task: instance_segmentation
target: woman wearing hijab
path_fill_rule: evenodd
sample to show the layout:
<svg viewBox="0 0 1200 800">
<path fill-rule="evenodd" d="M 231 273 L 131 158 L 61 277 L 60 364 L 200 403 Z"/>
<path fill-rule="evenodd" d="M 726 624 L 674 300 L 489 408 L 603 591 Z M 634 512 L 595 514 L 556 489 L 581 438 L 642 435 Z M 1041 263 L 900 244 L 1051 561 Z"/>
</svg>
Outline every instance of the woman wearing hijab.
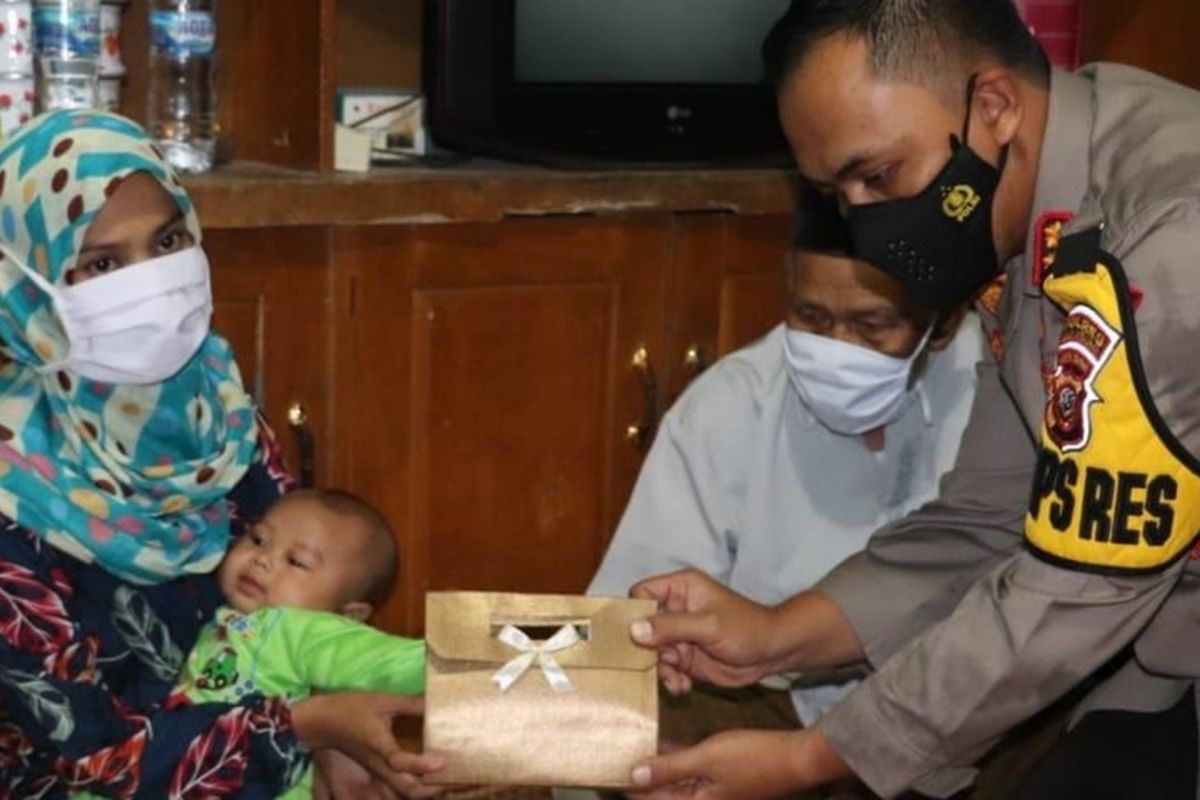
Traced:
<svg viewBox="0 0 1200 800">
<path fill-rule="evenodd" d="M 414 709 L 402 698 L 338 694 L 294 703 L 248 695 L 237 705 L 208 704 L 167 710 L 162 706 L 184 655 L 221 598 L 210 574 L 239 528 L 290 486 L 274 444 L 245 390 L 228 344 L 209 330 L 212 301 L 199 224 L 188 196 L 143 131 L 122 117 L 89 111 L 49 113 L 28 123 L 0 148 L 0 797 L 57 798 L 79 791 L 119 798 L 273 797 L 306 765 L 309 748 L 339 747 L 402 790 L 417 780 L 390 769 L 422 772 L 434 762 L 399 752 L 390 731 L 391 717 Z"/>
</svg>

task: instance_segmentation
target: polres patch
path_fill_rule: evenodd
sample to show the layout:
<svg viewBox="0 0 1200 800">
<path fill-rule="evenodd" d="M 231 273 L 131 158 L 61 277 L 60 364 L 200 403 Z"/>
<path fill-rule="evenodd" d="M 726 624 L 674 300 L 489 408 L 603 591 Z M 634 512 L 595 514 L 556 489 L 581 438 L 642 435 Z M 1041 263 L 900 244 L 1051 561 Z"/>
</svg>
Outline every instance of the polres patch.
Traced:
<svg viewBox="0 0 1200 800">
<path fill-rule="evenodd" d="M 1128 279 L 1119 260 L 1101 247 L 1098 227 L 1065 236 L 1041 292 L 1062 314 L 1063 325 L 1047 377 L 1048 403 L 1043 419 L 1042 440 L 1025 528 L 1026 545 L 1036 557 L 1066 568 L 1112 574 L 1157 573 L 1193 552 L 1200 526 L 1200 460 L 1173 435 L 1147 384 Z"/>
<path fill-rule="evenodd" d="M 1055 367 L 1048 377 L 1048 398 L 1045 421 L 1047 434 L 1064 454 L 1088 447 L 1092 432 L 1091 418 L 1093 405 L 1104 401 L 1095 391 L 1095 384 L 1121 339 L 1121 335 L 1088 305 L 1077 305 L 1070 310 L 1064 321 L 1056 354 Z"/>
</svg>

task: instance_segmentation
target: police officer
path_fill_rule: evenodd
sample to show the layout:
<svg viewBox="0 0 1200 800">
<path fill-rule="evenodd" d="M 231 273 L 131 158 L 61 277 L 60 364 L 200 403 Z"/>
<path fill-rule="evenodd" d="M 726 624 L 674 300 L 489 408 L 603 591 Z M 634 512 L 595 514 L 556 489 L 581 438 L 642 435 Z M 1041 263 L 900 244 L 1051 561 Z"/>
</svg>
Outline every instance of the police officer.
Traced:
<svg viewBox="0 0 1200 800">
<path fill-rule="evenodd" d="M 776 70 L 781 118 L 801 174 L 843 206 L 857 254 L 900 279 L 926 304 L 941 308 L 975 295 L 992 346 L 956 467 L 943 483 L 939 500 L 904 519 L 809 591 L 771 609 L 742 599 L 694 572 L 650 579 L 634 592 L 660 600 L 660 614 L 633 627 L 635 640 L 660 648 L 664 683 L 679 693 L 698 680 L 737 686 L 774 673 L 868 661 L 878 671 L 815 728 L 787 733 L 727 733 L 637 767 L 631 779 L 645 787 L 681 786 L 698 798 L 754 798 L 812 786 L 852 772 L 886 798 L 913 786 L 944 796 L 970 779 L 959 767 L 972 764 L 1006 732 L 1089 678 L 1098 684 L 1079 710 L 1082 721 L 1014 797 L 1192 797 L 1196 791 L 1196 737 L 1191 685 L 1200 674 L 1200 564 L 1192 556 L 1200 521 L 1200 409 L 1200 94 L 1135 69 L 1097 64 L 1074 74 L 1052 71 L 1008 0 L 796 0 L 767 43 Z"/>
</svg>

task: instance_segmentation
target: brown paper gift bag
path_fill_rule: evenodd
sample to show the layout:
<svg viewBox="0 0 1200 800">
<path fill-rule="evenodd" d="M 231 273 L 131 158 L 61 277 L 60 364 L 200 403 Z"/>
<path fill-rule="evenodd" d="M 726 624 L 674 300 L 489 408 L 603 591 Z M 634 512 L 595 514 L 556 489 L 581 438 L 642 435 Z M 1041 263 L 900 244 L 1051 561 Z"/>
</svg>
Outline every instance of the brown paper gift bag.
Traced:
<svg viewBox="0 0 1200 800">
<path fill-rule="evenodd" d="M 649 600 L 472 592 L 437 592 L 426 595 L 426 634 L 428 655 L 424 744 L 426 752 L 445 758 L 448 767 L 435 777 L 440 783 L 617 788 L 627 786 L 635 763 L 657 753 L 657 653 L 634 645 L 629 636 L 630 623 L 655 613 L 655 604 Z"/>
</svg>

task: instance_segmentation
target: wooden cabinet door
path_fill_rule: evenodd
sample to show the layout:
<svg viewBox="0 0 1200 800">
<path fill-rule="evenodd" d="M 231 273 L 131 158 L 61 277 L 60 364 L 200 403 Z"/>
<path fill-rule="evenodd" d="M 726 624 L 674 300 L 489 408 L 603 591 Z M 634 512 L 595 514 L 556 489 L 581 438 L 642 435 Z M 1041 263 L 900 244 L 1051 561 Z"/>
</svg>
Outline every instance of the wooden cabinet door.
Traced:
<svg viewBox="0 0 1200 800">
<path fill-rule="evenodd" d="M 288 425 L 288 407 L 298 403 L 305 409 L 313 439 L 316 479 L 319 484 L 329 474 L 333 456 L 330 392 L 332 327 L 327 229 L 303 227 L 212 231 L 206 235 L 204 245 L 213 269 L 214 329 L 231 341 L 246 387 L 256 399 L 284 447 L 290 469 L 295 473 L 301 465 L 297 437 Z"/>
<path fill-rule="evenodd" d="M 1084 63 L 1095 61 L 1111 61 L 1133 65 L 1196 88 L 1200 88 L 1200 63 L 1195 54 L 1195 41 L 1200 35 L 1200 4 L 1193 0 L 1084 0 L 1082 10 L 1082 59 Z"/>
<path fill-rule="evenodd" d="M 790 218 L 786 215 L 739 216 L 730 214 L 694 214 L 677 216 L 675 224 L 676 245 L 668 290 L 668 360 L 667 395 L 672 401 L 701 370 L 720 357 L 754 341 L 783 320 L 786 308 L 784 259 L 789 244 Z"/>
<path fill-rule="evenodd" d="M 629 361 L 639 346 L 648 348 L 651 371 L 661 350 L 663 282 L 670 255 L 670 224 L 664 217 L 621 219 L 519 219 L 494 223 L 346 229 L 336 232 L 338 301 L 347 319 L 338 343 L 340 435 L 347 455 L 335 479 L 378 505 L 396 526 L 402 554 L 401 585 L 375 620 L 385 629 L 415 632 L 423 625 L 423 594 L 433 588 L 577 593 L 586 587 L 628 495 L 643 452 L 626 441 L 626 429 L 645 414 L 643 376 Z"/>
</svg>

